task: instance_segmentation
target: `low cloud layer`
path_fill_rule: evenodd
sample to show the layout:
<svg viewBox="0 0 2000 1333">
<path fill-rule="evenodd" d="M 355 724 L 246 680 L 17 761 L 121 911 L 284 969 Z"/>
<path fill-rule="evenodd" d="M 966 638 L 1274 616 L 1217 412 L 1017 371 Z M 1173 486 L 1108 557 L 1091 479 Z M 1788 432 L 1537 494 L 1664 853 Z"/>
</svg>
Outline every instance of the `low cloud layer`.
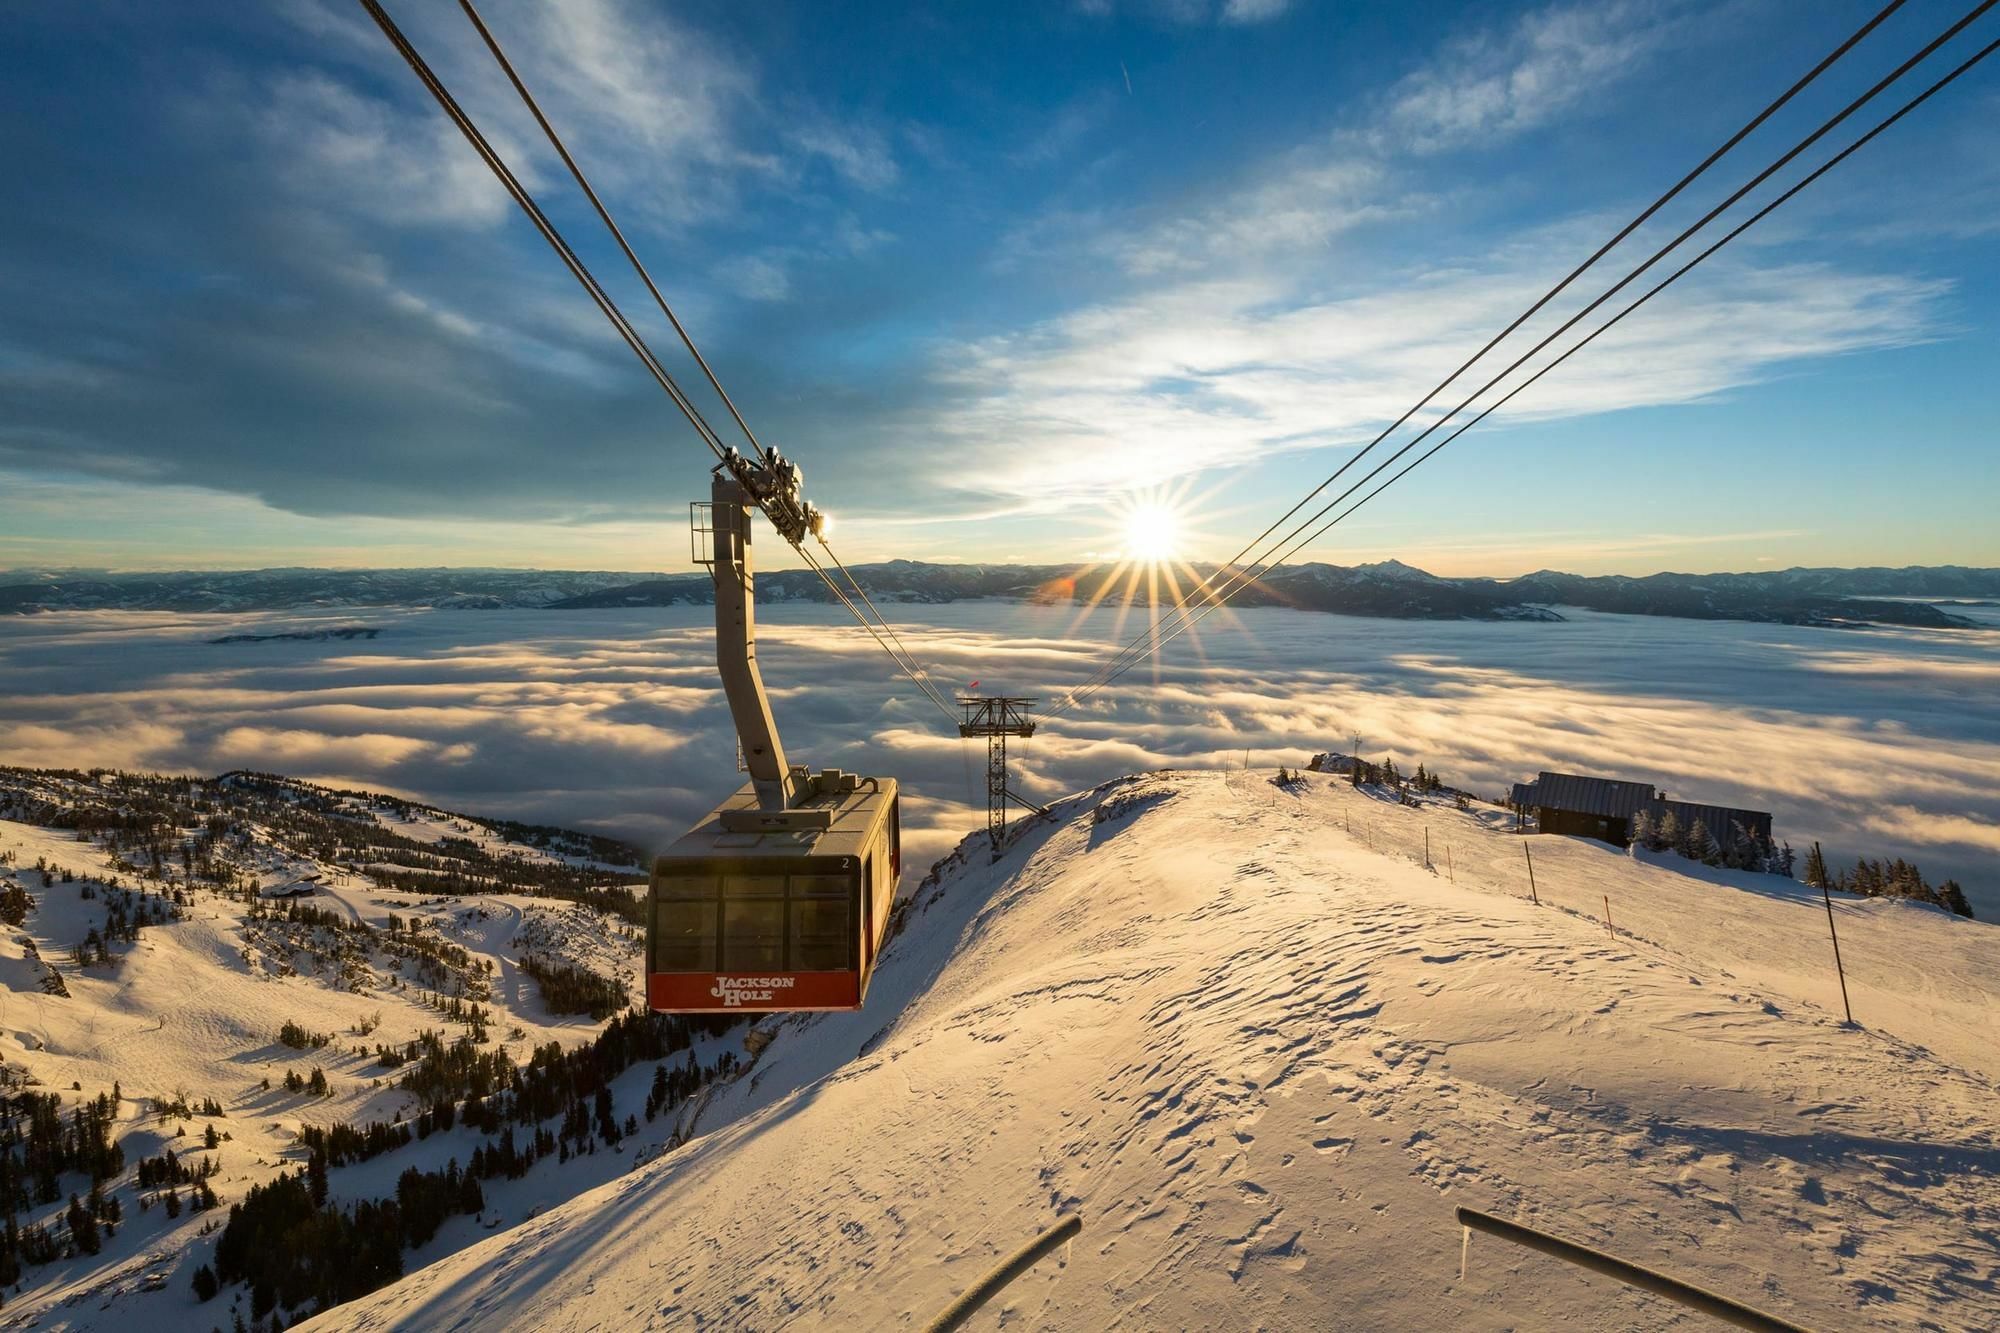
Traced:
<svg viewBox="0 0 2000 1333">
<path fill-rule="evenodd" d="M 1956 875 L 1992 916 L 2000 902 L 2000 632 L 1844 631 L 1587 616 L 1562 624 L 1403 623 L 1263 610 L 1172 645 L 1165 665 L 1139 668 L 1010 752 L 1020 792 L 1044 800 L 1135 769 L 1300 764 L 1314 751 L 1360 746 L 1488 794 L 1543 767 L 1652 779 L 1673 795 L 1769 808 L 1795 847 L 1819 838 L 1833 857 L 1906 855 L 1933 876 Z M 70 615 L 0 621 L 0 763 L 216 771 L 245 766 L 397 791 L 478 813 L 562 822 L 657 844 L 687 826 L 739 780 L 704 613 L 678 609 L 637 613 L 390 613 L 364 652 L 329 643 L 209 644 L 244 618 Z M 870 639 L 818 608 L 781 607 L 763 617 L 761 655 L 792 760 L 898 776 L 909 796 L 910 859 L 920 866 L 983 822 L 983 755 L 891 668 Z M 1110 612 L 1072 626 L 1068 609 L 966 604 L 898 614 L 906 637 L 940 682 L 1052 698 L 1104 660 Z"/>
</svg>

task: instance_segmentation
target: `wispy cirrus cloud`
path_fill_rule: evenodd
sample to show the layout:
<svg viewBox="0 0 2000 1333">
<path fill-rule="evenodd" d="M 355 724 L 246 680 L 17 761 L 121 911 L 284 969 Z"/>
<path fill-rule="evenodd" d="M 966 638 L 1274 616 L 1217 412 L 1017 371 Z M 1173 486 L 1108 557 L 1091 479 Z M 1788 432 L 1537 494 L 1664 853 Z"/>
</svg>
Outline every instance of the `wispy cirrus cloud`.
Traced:
<svg viewBox="0 0 2000 1333">
<path fill-rule="evenodd" d="M 1077 9 L 1088 16 L 1105 17 L 1120 12 L 1130 12 L 1156 21 L 1188 26 L 1212 24 L 1245 25 L 1269 22 L 1281 17 L 1293 8 L 1293 0 L 1123 0 L 1077 0 Z"/>
<path fill-rule="evenodd" d="M 1361 136 L 1381 147 L 1430 152 L 1466 146 L 1491 147 L 1494 142 L 1541 126 L 1597 96 L 1609 86 L 1632 77 L 1678 36 L 1688 5 L 1671 0 L 1611 0 L 1607 3 L 1560 4 L 1529 12 L 1500 26 L 1463 33 L 1449 40 L 1435 58 L 1403 77 L 1391 92 L 1386 110 Z"/>
<path fill-rule="evenodd" d="M 487 6 L 485 17 L 530 87 L 600 186 L 655 224 L 686 224 L 728 211 L 743 178 L 769 177 L 780 165 L 775 153 L 756 144 L 758 79 L 744 61 L 674 15 L 613 0 L 578 0 L 558 6 L 517 1 Z M 294 0 L 284 12 L 307 32 L 334 39 L 365 80 L 322 69 L 317 94 L 450 181 L 488 171 L 418 87 L 373 27 L 326 0 Z M 451 7 L 408 7 L 398 20 L 512 166 L 529 181 L 562 176 L 562 167 L 467 23 Z M 373 194 L 366 163 L 337 151 L 312 154 L 307 163 L 325 174 L 328 184 Z M 410 194 L 451 194 L 435 180 L 411 182 Z M 513 207 L 500 192 L 501 216 Z M 482 210 L 467 221 L 490 222 Z M 287 135 L 280 146 L 306 136 Z"/>
<path fill-rule="evenodd" d="M 1430 389 L 1438 375 L 1534 299 L 1583 236 L 1603 227 L 1596 220 L 1455 268 L 1401 275 L 1395 285 L 1352 296 L 1312 301 L 1278 277 L 1181 283 L 1080 310 L 1033 328 L 952 348 L 940 373 L 960 394 L 934 428 L 968 443 L 1006 439 L 1008 451 L 978 451 L 991 461 L 969 468 L 954 454 L 953 477 L 1006 495 L 1093 504 L 1108 488 L 1145 487 L 1238 462 L 1244 454 L 1320 449 L 1362 442 Z M 1497 424 L 1697 401 L 1762 380 L 1795 361 L 1920 342 L 1931 335 L 1947 284 L 1887 274 L 1844 272 L 1824 265 L 1758 264 L 1719 262 L 1715 278 L 1671 293 L 1591 345 L 1574 364 L 1558 369 L 1507 408 Z M 1529 363 L 1523 375 L 1546 362 L 1619 306 L 1613 305 Z M 1453 405 L 1508 362 L 1495 359 L 1484 375 L 1467 379 L 1440 406 Z"/>
<path fill-rule="evenodd" d="M 1357 238 L 1467 208 L 1466 187 L 1434 160 L 1447 148 L 1494 146 L 1528 134 L 1605 93 L 1684 37 L 1686 5 L 1670 0 L 1623 0 L 1609 5 L 1556 4 L 1452 36 L 1358 115 L 1250 164 L 1197 207 L 1174 215 L 1094 210 L 1055 215 L 1020 227 L 1000 251 L 1005 266 L 1055 262 L 1064 250 L 1109 261 L 1125 289 L 1026 327 L 943 348 L 935 377 L 949 392 L 923 434 L 943 433 L 992 462 L 968 469 L 954 455 L 953 480 L 1051 508 L 1236 464 L 1243 456 L 1351 445 L 1389 423 L 1623 220 L 1592 215 L 1526 224 L 1425 265 L 1371 266 Z M 1693 402 L 1761 381 L 1796 362 L 1924 341 L 1941 326 L 1946 283 L 1811 263 L 1724 255 L 1505 409 L 1512 422 Z M 1663 267 L 1520 372 L 1530 374 L 1671 269 Z M 1452 404 L 1533 343 L 1519 336 L 1443 401 Z M 1580 290 L 1594 291 L 1638 257 L 1623 251 Z"/>
<path fill-rule="evenodd" d="M 794 126 L 788 133 L 788 141 L 800 152 L 810 157 L 824 160 L 849 181 L 868 190 L 883 190 L 898 181 L 899 168 L 885 136 L 870 126 L 844 125 L 823 119 Z"/>
</svg>

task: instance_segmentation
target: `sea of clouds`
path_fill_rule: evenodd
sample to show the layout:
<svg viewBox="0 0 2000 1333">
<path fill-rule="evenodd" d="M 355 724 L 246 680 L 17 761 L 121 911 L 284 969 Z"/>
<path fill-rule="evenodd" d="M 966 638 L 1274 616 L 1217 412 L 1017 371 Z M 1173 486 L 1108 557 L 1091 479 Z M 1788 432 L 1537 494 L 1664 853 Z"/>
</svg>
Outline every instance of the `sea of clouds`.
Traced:
<svg viewBox="0 0 2000 1333">
<path fill-rule="evenodd" d="M 1545 767 L 1653 781 L 1673 796 L 1766 808 L 1795 847 L 1819 839 L 1831 858 L 1902 855 L 1963 882 L 1985 919 L 2000 919 L 2000 612 L 1977 610 L 1993 627 L 1975 631 L 1833 630 L 1572 613 L 1563 624 L 1386 621 L 1269 609 L 1217 617 L 1010 751 L 1017 791 L 1043 801 L 1126 772 L 1158 767 L 1299 766 L 1313 752 L 1361 747 L 1490 796 Z M 316 615 L 61 614 L 0 620 L 0 764 L 201 772 L 251 768 L 401 793 L 471 813 L 567 824 L 657 845 L 673 837 L 737 784 L 733 735 L 715 673 L 706 607 L 595 612 L 396 611 Z M 759 653 L 791 761 L 897 776 L 904 787 L 908 858 L 919 869 L 984 821 L 984 758 L 836 607 L 762 608 Z M 889 608 L 905 640 L 944 688 L 1054 698 L 1089 675 L 1141 615 L 1000 603 Z M 271 633 L 355 623 L 381 627 L 376 640 L 210 643 L 224 634 Z"/>
</svg>

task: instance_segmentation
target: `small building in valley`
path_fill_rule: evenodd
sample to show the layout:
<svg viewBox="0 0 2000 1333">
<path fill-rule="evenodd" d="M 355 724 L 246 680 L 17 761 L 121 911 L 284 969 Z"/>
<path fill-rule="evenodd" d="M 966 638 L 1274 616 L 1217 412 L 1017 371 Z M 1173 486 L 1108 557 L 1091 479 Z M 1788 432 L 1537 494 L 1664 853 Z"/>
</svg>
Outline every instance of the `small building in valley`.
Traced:
<svg viewBox="0 0 2000 1333">
<path fill-rule="evenodd" d="M 1704 803 L 1673 800 L 1656 791 L 1650 783 L 1542 771 L 1533 782 L 1513 784 L 1509 799 L 1516 813 L 1517 826 L 1524 826 L 1531 814 L 1539 832 L 1590 837 L 1622 847 L 1630 844 L 1634 817 L 1643 812 L 1656 822 L 1671 811 L 1678 826 L 1686 828 L 1699 821 L 1724 850 L 1745 836 L 1758 845 L 1771 839 L 1771 813 Z"/>
</svg>

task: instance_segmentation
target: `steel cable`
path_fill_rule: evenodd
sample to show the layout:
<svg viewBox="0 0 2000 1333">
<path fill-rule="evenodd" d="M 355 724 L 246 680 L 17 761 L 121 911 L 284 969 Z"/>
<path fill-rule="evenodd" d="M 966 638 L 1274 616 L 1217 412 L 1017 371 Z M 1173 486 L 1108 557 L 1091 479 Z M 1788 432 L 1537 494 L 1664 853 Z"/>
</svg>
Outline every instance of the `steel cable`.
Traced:
<svg viewBox="0 0 2000 1333">
<path fill-rule="evenodd" d="M 752 431 L 689 334 L 680 321 L 606 207 L 475 8 L 471 0 L 459 0 L 462 9 L 621 250 L 759 457 L 769 459 L 769 453 Z"/>
<path fill-rule="evenodd" d="M 1346 509 L 1271 559 L 1249 582 L 1277 567 L 1402 478 L 1531 385 L 1572 356 L 1836 166 L 1999 49 L 2000 38 L 1983 47 L 1820 166 L 1800 180 L 1528 378 Z M 1212 603 L 1164 638 L 1163 643 L 1194 627 L 1224 603 Z M 1144 657 L 1129 662 L 1090 688 L 1088 693 L 1103 688 L 1138 664 Z M 1380 464 L 1340 498 L 1352 493 L 1395 462 L 1403 450 Z M 1075 696 L 1079 702 L 1086 691 L 1079 690 Z"/>
<path fill-rule="evenodd" d="M 719 461 L 727 457 L 727 447 L 583 262 L 512 171 L 377 0 L 360 0 L 361 4 L 445 112 L 642 363 L 685 416 Z M 645 271 L 607 211 L 567 153 L 470 5 L 465 6 L 470 16 L 547 133 L 627 255 L 759 454 L 768 457 Z M 927 674 L 906 651 L 899 655 L 803 546 L 794 542 L 794 547 L 813 571 L 900 668 L 952 720 L 956 716 L 926 678 Z M 870 601 L 870 608 L 893 636 L 894 632 Z M 866 601 L 866 594 L 849 573 L 845 575 Z M 828 557 L 840 563 L 827 546 Z"/>
<path fill-rule="evenodd" d="M 1198 616 L 1191 612 L 1186 598 L 1176 603 L 1169 613 L 1180 612 L 1181 623 L 1170 633 L 1160 635 L 1157 626 L 1124 645 L 1113 659 L 1044 714 L 1052 718 L 1072 708 L 1081 698 L 1125 672 L 1127 656 L 1141 660 L 1157 651 L 1160 644 L 1178 636 L 1181 631 L 1258 580 L 1274 566 L 1269 553 L 1283 547 L 1354 494 L 1356 490 L 1408 452 L 1631 283 L 1676 248 L 1838 126 L 1991 8 L 1998 0 L 1982 0 L 1966 14 L 1812 132 L 1624 276 L 1613 285 L 1450 410 L 1405 443 L 1367 475 L 1301 522 L 1248 565 L 1236 570 L 1220 589 L 1210 587 L 1207 580 L 1189 594 L 1204 593 L 1209 600 Z M 1286 513 L 1287 519 L 1371 450 L 1390 432 L 1384 432 Z M 1843 46 L 1849 46 L 1866 32 L 1866 28 Z M 1274 523 L 1258 541 L 1278 526 Z M 1228 563 L 1235 566 L 1242 552 Z M 1881 21 L 1886 11 L 1870 23 Z"/>
</svg>

